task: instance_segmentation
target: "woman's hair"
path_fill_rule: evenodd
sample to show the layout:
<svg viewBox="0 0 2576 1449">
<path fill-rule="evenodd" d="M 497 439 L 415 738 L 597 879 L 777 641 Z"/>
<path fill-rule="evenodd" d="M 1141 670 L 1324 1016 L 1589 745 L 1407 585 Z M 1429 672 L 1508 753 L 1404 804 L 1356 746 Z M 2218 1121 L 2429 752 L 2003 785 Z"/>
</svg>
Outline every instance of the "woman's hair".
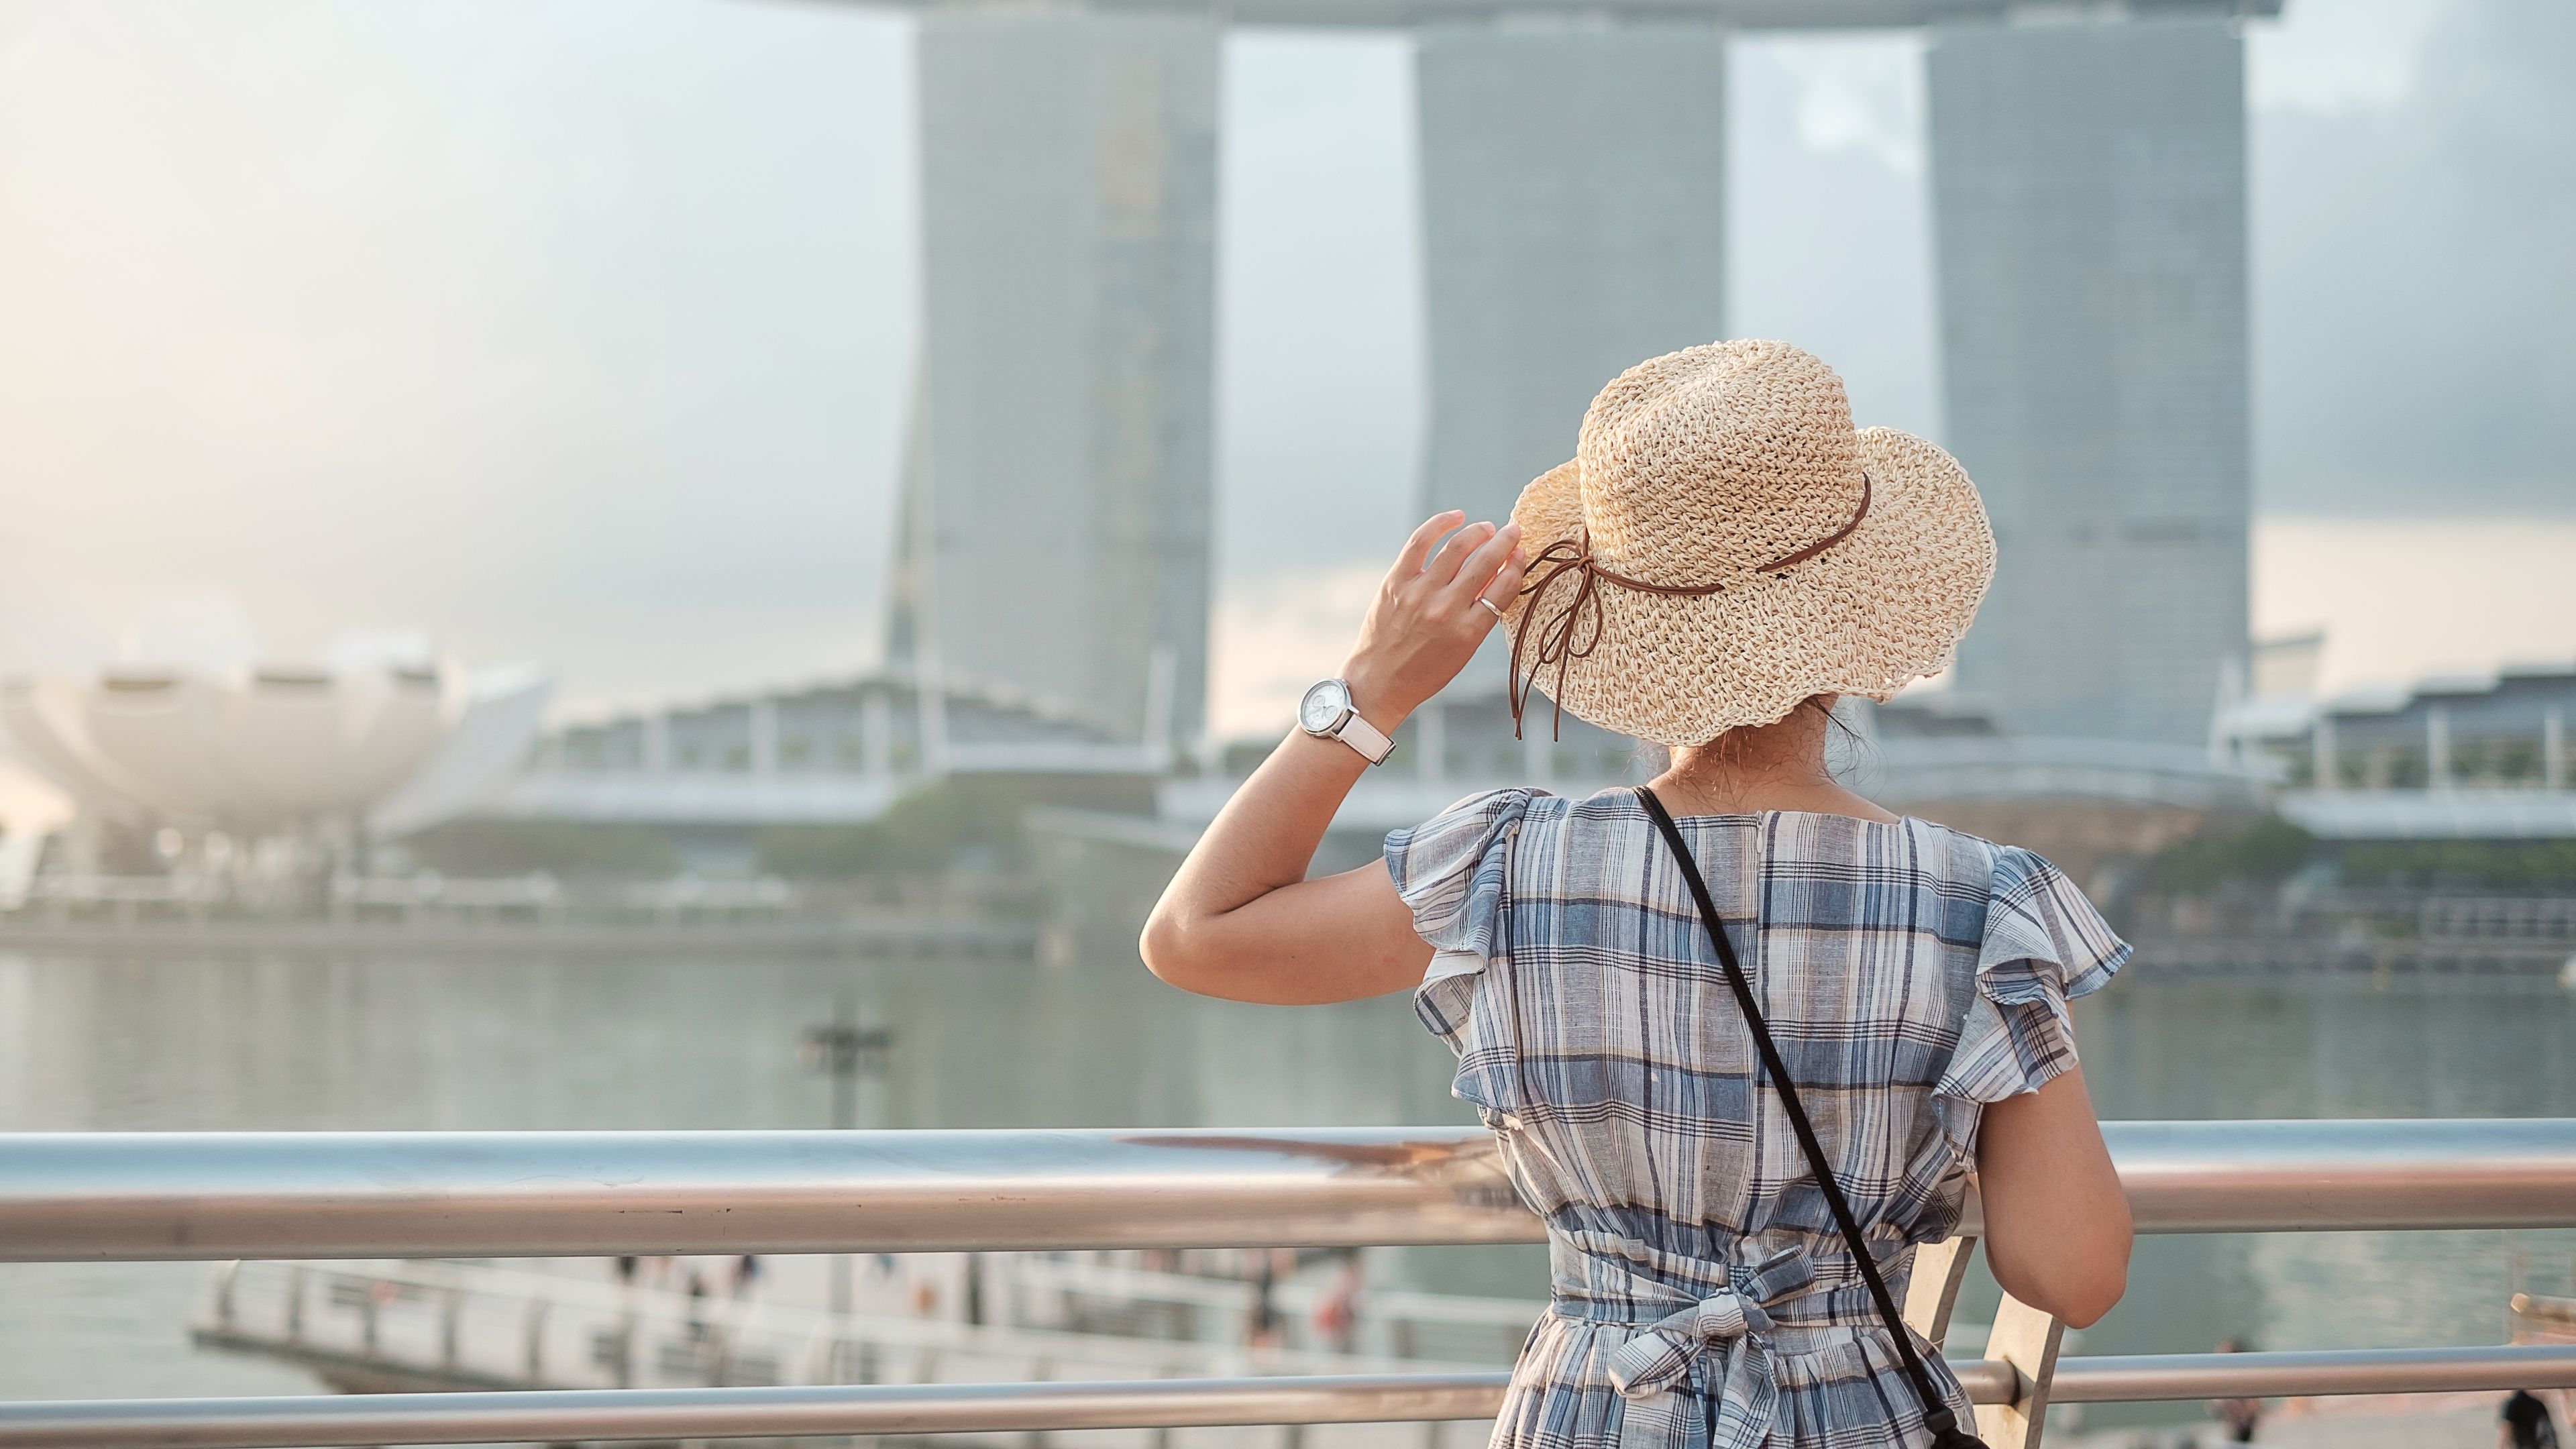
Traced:
<svg viewBox="0 0 2576 1449">
<path fill-rule="evenodd" d="M 1725 731 L 1697 749 L 1710 752 L 1704 757 L 1725 763 L 1739 758 L 1752 731 L 1772 728 L 1804 711 L 1812 711 L 1821 718 L 1828 738 L 1835 732 L 1839 732 L 1848 746 L 1855 751 L 1867 748 L 1867 738 L 1848 724 L 1824 702 L 1827 696 L 1819 694 L 1803 699 L 1778 721 L 1763 725 L 1739 726 Z M 1829 762 L 1826 769 L 1829 775 L 1834 773 Z M 1665 753 L 1669 763 L 1670 752 Z"/>
</svg>

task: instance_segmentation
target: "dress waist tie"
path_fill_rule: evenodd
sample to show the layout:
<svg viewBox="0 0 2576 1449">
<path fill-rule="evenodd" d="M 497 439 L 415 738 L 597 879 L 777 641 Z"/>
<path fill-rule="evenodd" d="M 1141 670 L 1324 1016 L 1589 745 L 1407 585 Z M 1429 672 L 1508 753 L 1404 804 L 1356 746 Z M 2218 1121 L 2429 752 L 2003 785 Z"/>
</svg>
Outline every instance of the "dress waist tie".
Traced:
<svg viewBox="0 0 2576 1449">
<path fill-rule="evenodd" d="M 1707 1393 L 1715 1408 L 1708 1449 L 1757 1449 L 1770 1435 L 1779 1399 L 1770 1335 L 1782 1320 L 1804 1326 L 1840 1317 L 1843 1284 L 1817 1284 L 1814 1265 L 1803 1252 L 1788 1249 L 1754 1266 L 1730 1266 L 1726 1286 L 1694 1291 L 1639 1275 L 1613 1259 L 1590 1253 L 1560 1238 L 1552 1244 L 1558 1288 L 1554 1311 L 1563 1318 L 1632 1326 L 1634 1335 L 1608 1355 L 1604 1367 L 1623 1401 L 1621 1449 L 1675 1449 L 1691 1438 L 1682 1420 L 1687 1402 L 1681 1393 L 1704 1357 L 1720 1356 Z"/>
</svg>

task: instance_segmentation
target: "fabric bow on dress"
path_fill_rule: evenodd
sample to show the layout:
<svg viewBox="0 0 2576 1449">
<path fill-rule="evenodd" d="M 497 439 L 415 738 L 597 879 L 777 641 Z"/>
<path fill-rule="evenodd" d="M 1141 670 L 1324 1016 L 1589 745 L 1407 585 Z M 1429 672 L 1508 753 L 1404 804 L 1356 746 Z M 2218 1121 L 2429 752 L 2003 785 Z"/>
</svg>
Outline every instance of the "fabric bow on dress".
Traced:
<svg viewBox="0 0 2576 1449">
<path fill-rule="evenodd" d="M 1573 1318 L 1634 1324 L 1631 1337 L 1605 1357 L 1606 1372 L 1624 1402 L 1620 1430 L 1621 1449 L 1679 1449 L 1699 1438 L 1683 1417 L 1690 1400 L 1677 1391 L 1691 1387 L 1694 1370 L 1714 1355 L 1716 1371 L 1702 1381 L 1715 1409 L 1707 1449 L 1756 1449 L 1770 1436 L 1780 1396 L 1769 1335 L 1775 1328 L 1775 1311 L 1820 1294 L 1812 1261 L 1804 1252 L 1784 1251 L 1758 1264 L 1730 1269 L 1727 1285 L 1694 1291 L 1636 1273 L 1621 1263 L 1563 1241 L 1555 1251 L 1560 1287 L 1557 1311 Z M 1582 1287 L 1568 1294 L 1568 1269 Z M 1660 1318 L 1644 1315 L 1670 1305 Z"/>
<path fill-rule="evenodd" d="M 1723 1352 L 1724 1360 L 1716 1395 L 1720 1405 L 1711 1449 L 1751 1449 L 1767 1439 L 1776 1408 L 1778 1390 L 1766 1336 L 1774 1324 L 1765 1309 L 1726 1289 L 1670 1315 L 1642 1331 L 1608 1357 L 1608 1374 L 1626 1402 L 1621 1439 L 1623 1446 L 1680 1444 L 1684 1437 L 1679 1419 L 1680 1397 L 1671 1391 L 1688 1379 L 1695 1362 L 1709 1351 Z"/>
</svg>

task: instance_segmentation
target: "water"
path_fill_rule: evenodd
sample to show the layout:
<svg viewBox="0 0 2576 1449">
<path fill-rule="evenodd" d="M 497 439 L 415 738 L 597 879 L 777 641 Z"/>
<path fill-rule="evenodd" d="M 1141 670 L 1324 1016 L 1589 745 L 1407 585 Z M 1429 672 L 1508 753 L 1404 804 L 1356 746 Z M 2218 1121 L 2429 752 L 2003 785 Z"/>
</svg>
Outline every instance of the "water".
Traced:
<svg viewBox="0 0 2576 1449">
<path fill-rule="evenodd" d="M 1248 1007 L 1184 996 L 1129 968 L 1047 972 L 1024 964 L 923 960 L 244 956 L 106 951 L 0 954 L 0 1130 L 753 1127 L 823 1125 L 828 1088 L 797 1061 L 798 1034 L 845 1002 L 899 1033 L 886 1080 L 862 1093 L 862 1119 L 883 1126 L 1383 1124 L 1472 1120 L 1447 1093 L 1448 1054 L 1419 1030 L 1403 997 L 1314 1010 Z M 2135 972 L 2080 1008 L 2084 1052 L 2099 1108 L 2111 1118 L 2576 1115 L 2576 998 L 2542 984 L 2155 981 Z M 2191 1237 L 2142 1240 L 2127 1302 L 2083 1338 L 2082 1352 L 2191 1351 L 2236 1334 L 2269 1348 L 2496 1342 L 2517 1272 L 2542 1289 L 2563 1288 L 2576 1261 L 2576 1233 L 2460 1233 Z M 201 1264 L 0 1266 L 0 1399 L 287 1392 L 315 1387 L 293 1369 L 192 1350 L 184 1329 L 205 1277 Z M 1539 1255 L 1515 1249 L 1409 1253 L 1397 1271 L 1434 1287 L 1532 1297 L 1544 1293 Z"/>
</svg>

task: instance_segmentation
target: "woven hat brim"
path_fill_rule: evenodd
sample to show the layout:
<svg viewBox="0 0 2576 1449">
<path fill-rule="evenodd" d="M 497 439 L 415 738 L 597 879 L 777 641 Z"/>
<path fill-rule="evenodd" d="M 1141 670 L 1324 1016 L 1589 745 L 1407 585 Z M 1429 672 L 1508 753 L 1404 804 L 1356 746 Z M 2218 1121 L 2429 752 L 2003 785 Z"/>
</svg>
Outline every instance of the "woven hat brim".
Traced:
<svg viewBox="0 0 2576 1449">
<path fill-rule="evenodd" d="M 1823 553 L 1778 574 L 1748 573 L 1713 595 L 1671 596 L 1600 585 L 1601 631 L 1592 651 L 1568 663 L 1560 691 L 1555 664 L 1539 669 L 1535 689 L 1594 725 L 1670 746 L 1700 745 L 1731 728 L 1771 723 L 1818 694 L 1856 694 L 1884 702 L 1908 683 L 1949 667 L 1993 576 L 1995 542 L 1977 490 L 1955 459 L 1927 440 L 1891 429 L 1871 428 L 1857 433 L 1858 459 L 1872 481 L 1869 513 L 1851 535 Z M 1513 511 L 1530 558 L 1557 540 L 1580 537 L 1584 523 L 1579 465 L 1569 462 L 1529 484 Z M 1542 622 L 1571 601 L 1572 581 L 1558 585 L 1540 604 Z M 1526 594 L 1503 612 L 1516 631 L 1531 600 Z M 1535 699 L 1525 728 L 1546 728 Z"/>
</svg>

